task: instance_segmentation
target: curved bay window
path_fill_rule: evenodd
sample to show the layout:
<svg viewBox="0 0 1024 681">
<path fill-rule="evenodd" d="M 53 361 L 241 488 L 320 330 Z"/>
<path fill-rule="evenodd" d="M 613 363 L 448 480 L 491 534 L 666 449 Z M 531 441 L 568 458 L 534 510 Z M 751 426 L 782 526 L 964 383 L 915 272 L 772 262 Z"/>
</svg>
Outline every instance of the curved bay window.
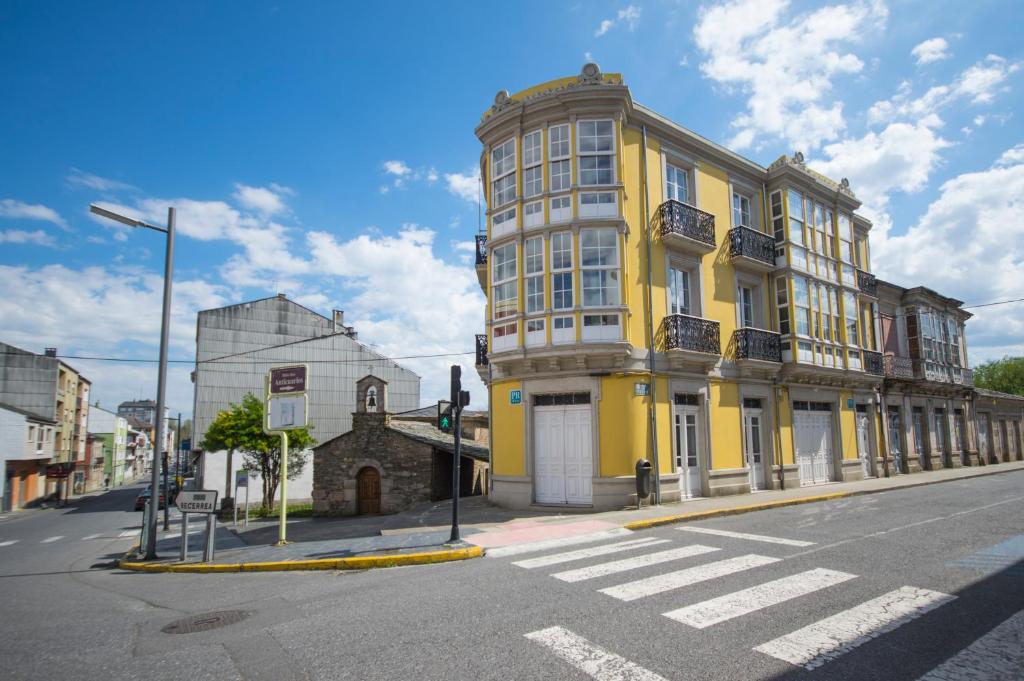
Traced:
<svg viewBox="0 0 1024 681">
<path fill-rule="evenodd" d="M 492 252 L 492 297 L 491 301 L 494 324 L 493 329 L 493 340 L 491 351 L 495 352 L 516 347 L 518 342 L 518 323 L 516 318 L 519 312 L 517 291 L 518 283 L 517 278 L 516 243 L 511 243 L 495 248 Z"/>
</svg>

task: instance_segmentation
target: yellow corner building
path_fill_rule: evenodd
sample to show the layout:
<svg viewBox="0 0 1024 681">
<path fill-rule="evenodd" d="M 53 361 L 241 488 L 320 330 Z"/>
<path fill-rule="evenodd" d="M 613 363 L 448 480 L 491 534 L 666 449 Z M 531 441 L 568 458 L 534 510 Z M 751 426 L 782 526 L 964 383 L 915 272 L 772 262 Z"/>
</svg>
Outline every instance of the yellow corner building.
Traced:
<svg viewBox="0 0 1024 681">
<path fill-rule="evenodd" d="M 860 205 L 846 181 L 836 182 L 807 168 L 800 153 L 781 157 L 766 169 L 636 103 L 620 76 L 587 64 L 579 75 L 548 82 L 513 95 L 500 91 L 475 131 L 482 144 L 481 175 L 488 208 L 486 234 L 478 236 L 477 271 L 487 297 L 486 332 L 477 338 L 477 368 L 489 389 L 492 408 L 492 500 L 505 507 L 566 506 L 606 509 L 636 504 L 634 477 L 638 459 L 655 466 L 655 500 L 667 501 L 857 479 L 878 474 L 884 453 L 883 427 L 878 415 L 884 368 L 878 345 L 876 280 L 870 273 L 869 222 L 855 212 Z"/>
</svg>

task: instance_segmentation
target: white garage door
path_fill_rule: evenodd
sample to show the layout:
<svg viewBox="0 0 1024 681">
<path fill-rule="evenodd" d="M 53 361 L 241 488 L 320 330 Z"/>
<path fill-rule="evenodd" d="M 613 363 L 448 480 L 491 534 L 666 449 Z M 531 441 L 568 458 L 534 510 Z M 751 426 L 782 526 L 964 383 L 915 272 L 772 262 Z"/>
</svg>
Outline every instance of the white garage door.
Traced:
<svg viewBox="0 0 1024 681">
<path fill-rule="evenodd" d="M 592 503 L 592 478 L 593 474 L 591 426 L 591 408 L 589 404 L 534 406 L 535 495 L 537 503 L 560 504 L 579 504 L 588 505 Z"/>
<path fill-rule="evenodd" d="M 799 468 L 800 479 L 803 486 L 825 483 L 833 480 L 832 433 L 832 418 L 831 405 L 826 403 L 794 401 L 794 425 L 797 463 Z"/>
</svg>

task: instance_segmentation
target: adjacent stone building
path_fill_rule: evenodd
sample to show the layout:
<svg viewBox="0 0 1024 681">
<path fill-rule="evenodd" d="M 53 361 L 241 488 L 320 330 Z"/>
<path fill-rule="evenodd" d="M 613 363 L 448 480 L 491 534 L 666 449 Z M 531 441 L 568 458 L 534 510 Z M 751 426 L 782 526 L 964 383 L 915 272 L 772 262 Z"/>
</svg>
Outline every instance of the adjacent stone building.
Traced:
<svg viewBox="0 0 1024 681">
<path fill-rule="evenodd" d="M 313 502 L 315 515 L 349 515 L 400 512 L 416 503 L 451 498 L 454 437 L 437 429 L 433 424 L 417 420 L 404 421 L 387 411 L 387 382 L 371 374 L 356 382 L 357 405 L 352 417 L 352 430 L 319 445 L 313 449 Z M 487 493 L 487 449 L 471 442 L 462 443 L 460 497 Z"/>
</svg>

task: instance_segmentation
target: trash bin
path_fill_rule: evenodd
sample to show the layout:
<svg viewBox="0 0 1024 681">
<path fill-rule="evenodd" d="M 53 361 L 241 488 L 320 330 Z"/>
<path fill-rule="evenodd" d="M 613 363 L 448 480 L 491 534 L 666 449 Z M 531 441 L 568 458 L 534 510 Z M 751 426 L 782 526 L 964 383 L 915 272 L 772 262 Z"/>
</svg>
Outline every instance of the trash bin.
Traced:
<svg viewBox="0 0 1024 681">
<path fill-rule="evenodd" d="M 651 485 L 652 465 L 647 459 L 639 459 L 636 464 L 635 468 L 636 476 L 636 488 L 638 499 L 638 504 L 645 498 L 651 494 Z"/>
</svg>

